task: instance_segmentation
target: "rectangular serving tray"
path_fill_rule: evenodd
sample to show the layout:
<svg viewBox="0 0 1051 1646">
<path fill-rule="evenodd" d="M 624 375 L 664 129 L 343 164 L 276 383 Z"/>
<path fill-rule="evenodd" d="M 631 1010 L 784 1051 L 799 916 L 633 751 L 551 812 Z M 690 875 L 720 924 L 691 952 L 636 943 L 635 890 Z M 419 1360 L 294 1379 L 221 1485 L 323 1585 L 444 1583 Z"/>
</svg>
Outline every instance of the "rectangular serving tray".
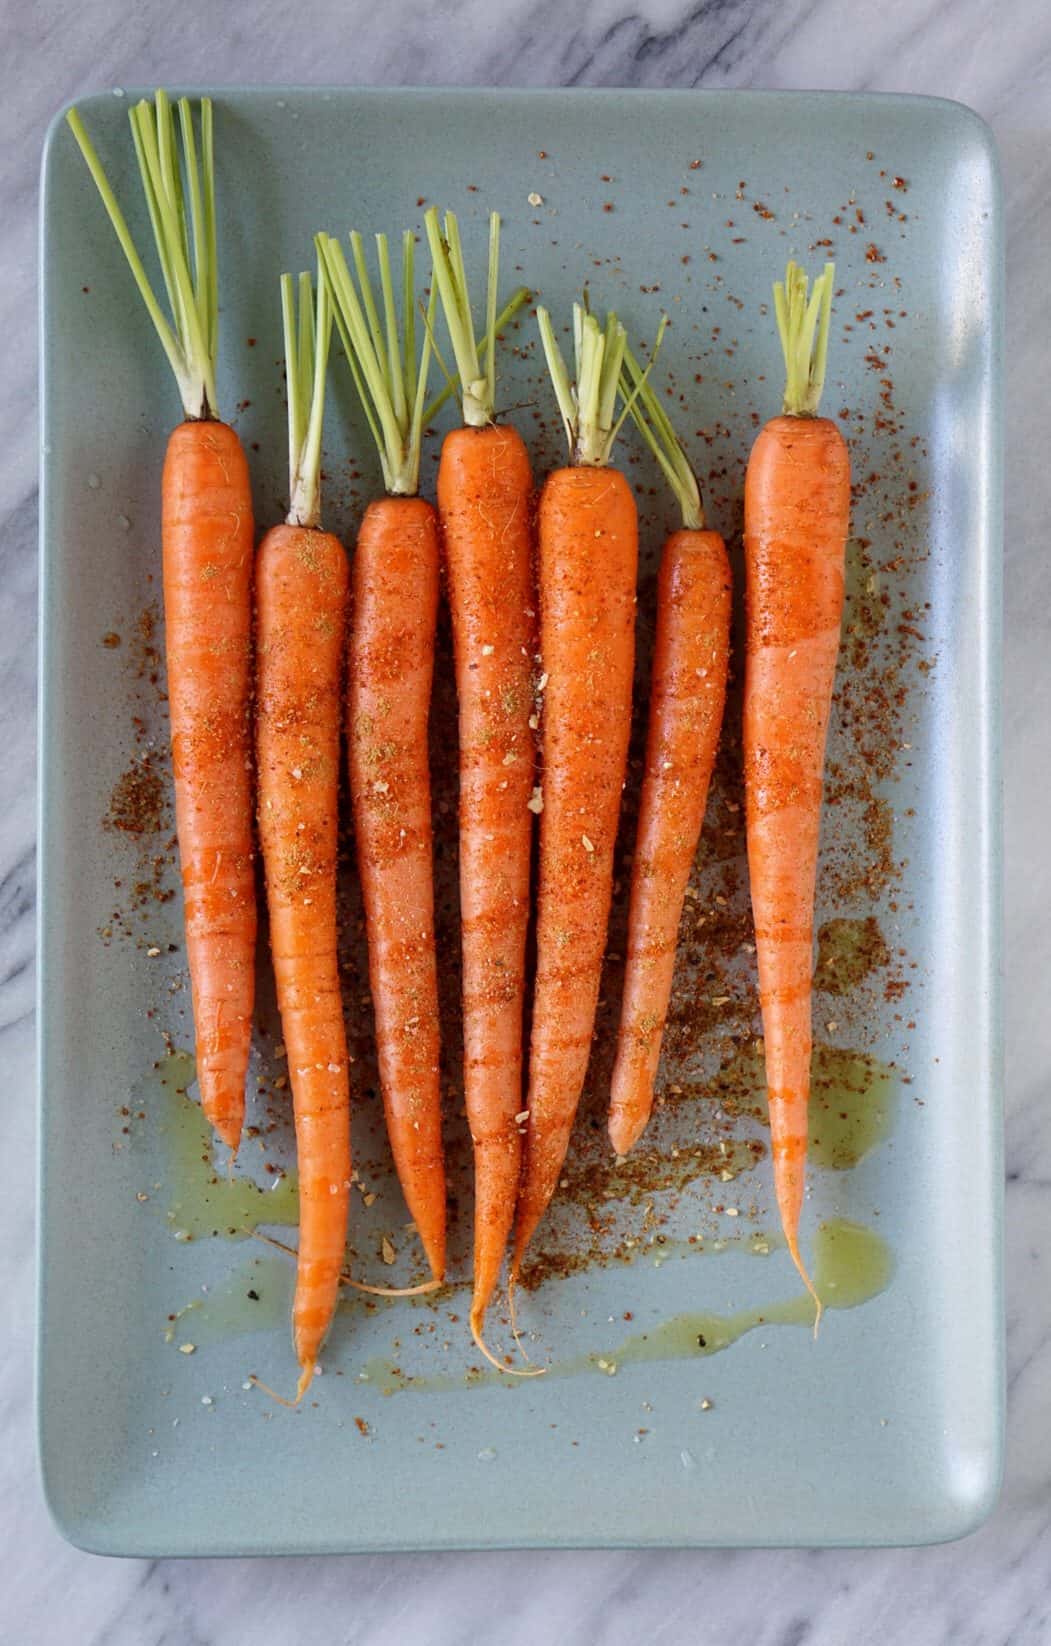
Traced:
<svg viewBox="0 0 1051 1646">
<path fill-rule="evenodd" d="M 538 1242 L 549 1276 L 520 1302 L 528 1352 L 553 1370 L 537 1380 L 467 1379 L 466 1297 L 351 1305 L 338 1318 L 311 1400 L 293 1414 L 246 1385 L 250 1372 L 285 1390 L 295 1381 L 287 1325 L 292 1270 L 279 1252 L 209 1232 L 257 1220 L 249 1190 L 210 1182 L 207 1150 L 165 1044 L 192 1047 L 177 900 L 170 860 L 159 595 L 158 479 L 178 397 L 73 140 L 57 116 L 44 153 L 42 236 L 40 1147 L 39 1419 L 45 1493 L 64 1535 L 87 1549 L 130 1555 L 262 1554 L 435 1548 L 907 1543 L 950 1538 L 975 1527 L 995 1500 L 1001 1467 L 1002 1388 L 998 738 L 1000 673 L 1002 230 L 996 156 L 987 128 L 961 105 L 909 97 L 701 92 L 270 89 L 215 91 L 223 404 L 249 449 L 260 528 L 283 517 L 286 488 L 277 273 L 312 266 L 312 231 L 420 227 L 425 202 L 455 207 L 479 279 L 487 211 L 502 212 L 504 287 L 528 281 L 562 325 L 583 284 L 646 342 L 666 311 L 672 321 L 657 368 L 740 577 L 741 485 L 754 427 L 778 410 L 782 375 L 769 291 L 789 255 L 838 267 L 826 408 L 851 439 L 856 487 L 848 607 L 832 742 L 818 919 L 827 925 L 815 1012 L 818 1041 L 859 1058 L 839 1152 L 818 1149 L 805 1218 L 806 1248 L 852 1224 L 867 1252 L 870 1301 L 829 1311 L 815 1344 L 775 1228 L 762 1126 L 717 1069 L 755 1052 L 754 984 L 736 775 L 740 699 L 730 699 L 723 760 L 693 881 L 659 1107 L 640 1164 L 616 1169 L 605 1146 L 603 1084 L 620 983 L 615 957 L 604 990 L 592 1079 L 569 1160 L 570 1183 Z M 378 1125 L 353 879 L 348 875 L 348 1010 L 357 1057 L 352 1263 L 365 1279 L 412 1279 L 418 1258 Z M 337 359 L 326 434 L 327 514 L 349 542 L 378 470 Z M 456 1278 L 468 1275 L 469 1179 L 456 1064 L 454 858 L 439 861 Z M 529 439 L 539 476 L 560 460 L 560 431 L 528 312 L 500 355 L 501 400 Z M 288 1148 L 275 1016 L 263 959 L 258 1057 L 242 1168 L 266 1184 Z M 654 467 L 627 430 L 621 445 L 643 512 L 638 733 L 642 731 L 655 564 L 673 510 Z M 147 236 L 122 95 L 101 94 L 81 107 L 137 235 Z M 435 698 L 435 792 L 443 841 L 455 812 L 454 722 L 446 645 Z M 122 806 L 145 769 L 161 796 L 161 832 L 129 834 Z M 295 1213 L 283 1181 L 266 1208 L 276 1222 Z M 494 1343 L 511 1345 L 502 1302 L 490 1321 Z M 625 860 L 609 947 L 622 939 Z M 436 439 L 423 466 L 432 493 Z"/>
</svg>

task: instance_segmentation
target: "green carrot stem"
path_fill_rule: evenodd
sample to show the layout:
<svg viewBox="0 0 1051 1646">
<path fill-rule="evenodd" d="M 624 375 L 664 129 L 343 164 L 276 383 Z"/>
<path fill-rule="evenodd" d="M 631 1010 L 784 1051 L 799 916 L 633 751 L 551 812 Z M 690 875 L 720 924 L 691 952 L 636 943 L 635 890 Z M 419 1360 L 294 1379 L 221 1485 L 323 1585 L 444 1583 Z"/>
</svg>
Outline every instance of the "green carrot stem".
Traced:
<svg viewBox="0 0 1051 1646">
<path fill-rule="evenodd" d="M 315 528 L 321 523 L 320 465 L 326 374 L 332 322 L 330 291 L 319 266 L 315 308 L 315 299 L 310 273 L 300 273 L 297 321 L 295 285 L 290 274 L 280 276 L 288 401 L 290 504 L 287 523 Z"/>
<path fill-rule="evenodd" d="M 325 234 L 316 235 L 320 275 L 328 286 L 334 317 L 361 402 L 379 454 L 385 487 L 390 495 L 415 495 L 418 488 L 426 388 L 432 349 L 431 335 L 438 290 L 432 289 L 418 368 L 403 341 L 414 336 L 414 242 L 411 233 L 403 237 L 402 312 L 400 332 L 386 235 L 376 235 L 383 321 L 375 297 L 360 235 L 349 237 L 356 273 L 352 273 L 339 241 Z"/>
<path fill-rule="evenodd" d="M 835 264 L 829 261 L 810 287 L 807 275 L 799 265 L 790 260 L 786 269 L 785 280 L 774 285 L 775 313 L 786 370 L 786 384 L 782 411 L 787 415 L 817 416 L 826 370 Z"/>
<path fill-rule="evenodd" d="M 138 290 L 175 377 L 187 419 L 209 418 L 216 415 L 215 369 L 218 313 L 212 104 L 206 97 L 200 104 L 201 143 L 198 155 L 191 103 L 180 99 L 178 138 L 171 99 L 159 90 L 152 105 L 144 99 L 128 112 L 145 200 L 171 317 L 165 315 L 116 196 L 77 109 L 68 111 L 67 121 L 95 183 Z"/>
<path fill-rule="evenodd" d="M 435 278 L 452 344 L 459 379 L 463 419 L 466 426 L 483 427 L 494 418 L 496 373 L 495 342 L 498 329 L 497 296 L 499 265 L 500 218 L 496 211 L 490 214 L 484 350 L 475 338 L 468 281 L 457 219 L 454 213 L 446 212 L 443 234 L 437 207 L 426 212 L 425 221 Z M 483 355 L 487 357 L 484 370 L 482 364 Z"/>
<path fill-rule="evenodd" d="M 701 531 L 704 527 L 704 514 L 698 481 L 679 437 L 659 397 L 647 377 L 654 360 L 644 370 L 629 348 L 625 348 L 622 390 L 629 407 L 631 417 L 660 466 L 680 506 L 684 529 Z"/>
<path fill-rule="evenodd" d="M 523 305 L 532 299 L 532 292 L 527 287 L 519 287 L 495 318 L 492 329 L 494 339 L 498 338 L 501 332 Z M 438 412 L 460 389 L 459 379 L 450 376 L 441 392 L 428 405 L 424 413 L 424 428 L 428 427 Z M 480 360 L 486 359 L 490 353 L 488 336 L 478 336 L 477 347 Z M 440 358 L 435 348 L 435 358 Z"/>
<path fill-rule="evenodd" d="M 554 332 L 549 313 L 544 307 L 537 310 L 537 319 L 549 372 L 566 433 L 572 464 L 604 467 L 610 462 L 613 446 L 638 391 L 627 392 L 619 419 L 615 414 L 627 344 L 627 331 L 614 313 L 609 312 L 604 329 L 584 303 L 573 305 L 575 379 L 571 377 Z M 654 359 L 663 333 L 663 324 L 654 351 Z"/>
</svg>

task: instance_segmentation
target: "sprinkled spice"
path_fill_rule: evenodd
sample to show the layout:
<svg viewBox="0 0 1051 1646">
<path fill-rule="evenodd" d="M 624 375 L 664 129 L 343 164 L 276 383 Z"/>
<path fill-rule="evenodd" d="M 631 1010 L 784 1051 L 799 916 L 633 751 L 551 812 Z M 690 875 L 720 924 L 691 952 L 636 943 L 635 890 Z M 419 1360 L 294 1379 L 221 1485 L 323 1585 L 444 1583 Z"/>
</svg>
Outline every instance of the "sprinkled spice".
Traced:
<svg viewBox="0 0 1051 1646">
<path fill-rule="evenodd" d="M 155 757 L 147 754 L 135 758 L 113 787 L 104 827 L 139 836 L 158 833 L 164 827 L 166 811 L 166 781 L 157 769 Z"/>
</svg>

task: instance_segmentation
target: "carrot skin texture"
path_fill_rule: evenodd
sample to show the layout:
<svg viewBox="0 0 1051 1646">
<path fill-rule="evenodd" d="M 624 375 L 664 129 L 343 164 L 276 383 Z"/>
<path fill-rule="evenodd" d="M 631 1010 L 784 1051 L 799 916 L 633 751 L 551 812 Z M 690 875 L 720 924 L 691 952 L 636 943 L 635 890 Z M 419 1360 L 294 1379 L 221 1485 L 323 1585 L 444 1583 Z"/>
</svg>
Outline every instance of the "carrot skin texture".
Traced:
<svg viewBox="0 0 1051 1646">
<path fill-rule="evenodd" d="M 747 842 L 764 1036 L 775 1191 L 790 1253 L 802 1273 L 797 1236 L 805 1184 L 812 1031 L 813 922 L 825 747 L 839 644 L 844 592 L 845 546 L 849 528 L 850 468 L 848 449 L 836 425 L 827 419 L 780 416 L 767 424 L 753 445 L 745 485 L 746 653 L 743 729 Z"/>
<path fill-rule="evenodd" d="M 439 584 L 438 520 L 431 505 L 416 497 L 388 497 L 370 504 L 362 521 L 353 568 L 348 680 L 348 745 L 358 867 L 364 903 L 381 1088 L 394 1160 L 412 1220 L 416 1222 L 432 1274 L 442 1280 L 445 1272 L 445 1185 L 439 1083 L 439 1022 L 434 927 L 432 823 L 428 755 L 428 729 Z"/>
<path fill-rule="evenodd" d="M 336 1308 L 344 1256 L 351 1172 L 348 1059 L 337 953 L 336 890 L 342 675 L 348 596 L 348 570 L 344 547 L 331 533 L 285 524 L 272 529 L 262 541 L 256 563 L 257 713 L 256 719 L 260 838 L 265 868 L 271 946 L 295 1117 L 300 1193 L 300 1230 L 292 1330 L 302 1368 L 312 1370 Z"/>
<path fill-rule="evenodd" d="M 680 921 L 686 889 L 703 822 L 723 716 L 728 672 L 732 577 L 723 540 L 717 532 L 682 529 L 667 539 L 659 569 L 657 619 L 644 776 L 631 885 L 624 992 L 611 1094 L 609 1133 L 617 1154 L 627 1154 L 649 1120 L 672 983 Z"/>
<path fill-rule="evenodd" d="M 222 1141 L 237 1150 L 242 1129 L 254 999 L 255 946 L 257 922 L 252 819 L 253 797 L 251 706 L 251 602 L 254 530 L 247 463 L 236 433 L 220 421 L 186 421 L 173 430 L 167 448 L 162 481 L 162 543 L 167 665 L 176 820 L 184 898 L 186 939 L 196 1037 L 196 1057 L 203 1111 Z"/>
<path fill-rule="evenodd" d="M 554 472 L 542 490 L 538 526 L 541 665 L 547 677 L 542 726 L 542 798 L 538 887 L 537 966 L 531 1039 L 525 1156 L 515 1227 L 513 1269 L 515 1273 L 558 1183 L 589 1059 L 612 893 L 613 855 L 626 770 L 631 714 L 637 570 L 637 515 L 631 489 L 621 473 L 611 468 L 575 467 Z"/>
<path fill-rule="evenodd" d="M 523 1108 L 523 1020 L 532 820 L 528 805 L 535 778 L 535 736 L 528 722 L 533 712 L 533 656 L 536 646 L 536 607 L 532 560 L 532 472 L 524 442 L 512 427 L 490 425 L 456 430 L 444 441 L 438 475 L 438 497 L 446 587 L 452 622 L 459 715 L 460 813 L 460 891 L 462 934 L 465 1099 L 475 1162 L 474 1288 L 471 1315 L 480 1325 L 496 1285 L 513 1220 L 523 1143 L 517 1118 Z"/>
</svg>

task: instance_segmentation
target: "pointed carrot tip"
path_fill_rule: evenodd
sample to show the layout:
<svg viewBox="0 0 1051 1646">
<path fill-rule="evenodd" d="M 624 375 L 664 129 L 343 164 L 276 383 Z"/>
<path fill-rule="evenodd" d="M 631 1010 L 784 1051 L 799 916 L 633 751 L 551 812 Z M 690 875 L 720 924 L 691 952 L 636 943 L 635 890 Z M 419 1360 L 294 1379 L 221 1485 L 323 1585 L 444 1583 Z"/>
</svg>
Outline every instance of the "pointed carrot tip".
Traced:
<svg viewBox="0 0 1051 1646">
<path fill-rule="evenodd" d="M 612 1148 L 619 1158 L 625 1157 L 635 1145 L 644 1128 L 640 1126 L 622 1111 L 611 1110 L 608 1125 L 608 1132 Z"/>
<path fill-rule="evenodd" d="M 238 1154 L 242 1131 L 242 1123 L 239 1121 L 235 1123 L 225 1122 L 213 1122 L 213 1129 L 217 1138 L 231 1150 L 231 1164 L 235 1161 Z"/>
</svg>

